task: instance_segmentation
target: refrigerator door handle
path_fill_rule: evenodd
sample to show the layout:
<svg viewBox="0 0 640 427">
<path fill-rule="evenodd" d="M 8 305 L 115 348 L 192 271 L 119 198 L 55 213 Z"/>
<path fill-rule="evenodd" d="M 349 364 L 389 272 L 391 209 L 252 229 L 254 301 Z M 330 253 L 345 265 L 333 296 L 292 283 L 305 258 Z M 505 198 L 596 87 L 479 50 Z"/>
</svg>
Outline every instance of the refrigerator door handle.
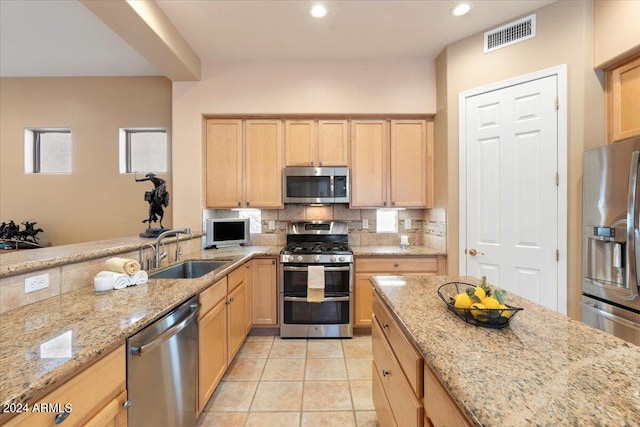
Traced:
<svg viewBox="0 0 640 427">
<path fill-rule="evenodd" d="M 640 167 L 640 151 L 633 151 L 631 159 L 628 191 L 627 230 L 628 264 L 627 277 L 629 288 L 636 297 L 640 292 L 640 276 L 638 273 L 638 267 L 640 264 L 640 228 L 639 210 L 640 195 L 638 171 Z M 633 285 L 635 281 L 635 288 Z"/>
</svg>

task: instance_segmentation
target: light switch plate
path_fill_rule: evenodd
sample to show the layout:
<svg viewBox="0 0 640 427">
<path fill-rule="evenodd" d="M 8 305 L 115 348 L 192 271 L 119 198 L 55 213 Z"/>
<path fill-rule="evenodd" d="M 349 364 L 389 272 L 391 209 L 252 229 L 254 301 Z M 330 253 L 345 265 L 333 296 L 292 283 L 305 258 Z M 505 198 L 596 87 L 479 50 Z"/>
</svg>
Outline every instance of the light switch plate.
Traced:
<svg viewBox="0 0 640 427">
<path fill-rule="evenodd" d="M 273 220 L 269 220 L 268 223 L 268 229 L 272 231 L 273 230 L 275 230 L 275 221 Z"/>
<path fill-rule="evenodd" d="M 405 230 L 410 230 L 412 226 L 412 222 L 411 219 L 405 219 L 404 222 L 404 226 Z"/>
<path fill-rule="evenodd" d="M 41 275 L 25 278 L 24 289 L 24 293 L 28 293 L 47 288 L 49 287 L 49 272 Z"/>
<path fill-rule="evenodd" d="M 363 219 L 362 222 L 362 228 L 364 229 L 368 229 L 369 227 L 369 223 L 368 219 Z"/>
</svg>

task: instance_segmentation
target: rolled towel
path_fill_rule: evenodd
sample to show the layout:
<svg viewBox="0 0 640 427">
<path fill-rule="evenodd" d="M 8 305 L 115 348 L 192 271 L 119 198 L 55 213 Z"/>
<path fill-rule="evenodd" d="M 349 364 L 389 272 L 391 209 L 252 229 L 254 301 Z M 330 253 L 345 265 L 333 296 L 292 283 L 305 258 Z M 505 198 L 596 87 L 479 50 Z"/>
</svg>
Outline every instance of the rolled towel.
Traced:
<svg viewBox="0 0 640 427">
<path fill-rule="evenodd" d="M 106 270 L 112 271 L 120 273 L 124 273 L 131 276 L 140 271 L 140 265 L 138 261 L 131 259 L 122 258 L 118 257 L 114 257 L 106 260 Z"/>
<path fill-rule="evenodd" d="M 113 285 L 113 289 L 123 289 L 131 284 L 131 278 L 127 274 L 110 271 L 100 271 L 95 277 L 110 277 L 112 281 Z"/>
<path fill-rule="evenodd" d="M 148 275 L 146 271 L 142 270 L 141 270 L 136 273 L 130 277 L 131 285 L 138 285 L 147 283 L 148 279 Z"/>
</svg>

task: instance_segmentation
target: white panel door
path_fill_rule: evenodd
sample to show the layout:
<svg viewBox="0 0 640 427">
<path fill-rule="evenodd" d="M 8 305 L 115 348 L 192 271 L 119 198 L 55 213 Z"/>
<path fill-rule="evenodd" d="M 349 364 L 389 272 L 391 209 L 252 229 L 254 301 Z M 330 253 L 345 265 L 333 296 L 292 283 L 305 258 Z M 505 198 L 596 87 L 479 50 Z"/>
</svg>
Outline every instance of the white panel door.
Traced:
<svg viewBox="0 0 640 427">
<path fill-rule="evenodd" d="M 558 190 L 556 179 L 558 168 L 558 131 L 556 102 L 557 90 L 557 76 L 551 76 L 466 98 L 466 225 L 466 253 L 465 258 L 467 275 L 486 276 L 490 283 L 552 309 L 558 310 L 558 264 L 555 256 L 558 246 Z"/>
</svg>

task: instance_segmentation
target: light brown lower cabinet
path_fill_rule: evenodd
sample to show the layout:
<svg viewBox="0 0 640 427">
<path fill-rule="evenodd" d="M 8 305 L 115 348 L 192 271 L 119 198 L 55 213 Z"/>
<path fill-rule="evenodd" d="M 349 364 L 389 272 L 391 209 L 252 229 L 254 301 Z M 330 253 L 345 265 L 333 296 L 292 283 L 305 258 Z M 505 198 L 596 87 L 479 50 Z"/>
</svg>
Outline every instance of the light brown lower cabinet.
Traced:
<svg viewBox="0 0 640 427">
<path fill-rule="evenodd" d="M 228 366 L 227 351 L 228 346 L 227 333 L 227 277 L 224 277 L 198 295 L 201 307 L 198 319 L 198 393 L 197 414 L 201 413 L 225 372 Z"/>
<path fill-rule="evenodd" d="M 244 264 L 245 274 L 244 281 L 245 279 L 245 314 L 246 334 L 250 334 L 249 333 L 252 327 L 253 308 L 252 305 L 252 263 L 253 262 L 249 261 Z"/>
<path fill-rule="evenodd" d="M 355 300 L 354 327 L 371 327 L 372 303 L 372 286 L 369 280 L 372 276 L 379 275 L 439 275 L 444 274 L 444 257 L 356 257 L 355 264 L 355 275 L 354 298 Z"/>
<path fill-rule="evenodd" d="M 231 362 L 241 347 L 247 334 L 246 331 L 246 324 L 245 313 L 246 309 L 245 302 L 245 285 L 243 281 L 236 288 L 229 292 L 227 299 L 227 311 L 228 333 L 228 361 Z"/>
<path fill-rule="evenodd" d="M 424 366 L 424 379 L 425 385 L 424 400 L 425 416 L 429 423 L 425 426 L 444 427 L 466 427 L 472 425 L 460 410 L 433 371 L 426 363 Z"/>
<path fill-rule="evenodd" d="M 123 406 L 127 399 L 126 382 L 126 354 L 124 344 L 105 356 L 56 389 L 33 402 L 29 402 L 29 412 L 22 413 L 1 424 L 5 427 L 21 426 L 28 427 L 53 426 L 59 424 L 73 426 L 77 425 L 104 426 L 126 426 L 127 421 L 126 410 Z M 47 404 L 47 412 L 34 412 L 34 404 L 40 405 Z M 59 411 L 51 412 L 49 405 L 59 405 Z M 69 405 L 66 409 L 65 404 Z"/>
<path fill-rule="evenodd" d="M 253 327 L 276 327 L 279 323 L 277 305 L 278 286 L 277 288 L 277 258 L 257 258 L 252 260 L 252 284 L 252 321 Z"/>
</svg>

